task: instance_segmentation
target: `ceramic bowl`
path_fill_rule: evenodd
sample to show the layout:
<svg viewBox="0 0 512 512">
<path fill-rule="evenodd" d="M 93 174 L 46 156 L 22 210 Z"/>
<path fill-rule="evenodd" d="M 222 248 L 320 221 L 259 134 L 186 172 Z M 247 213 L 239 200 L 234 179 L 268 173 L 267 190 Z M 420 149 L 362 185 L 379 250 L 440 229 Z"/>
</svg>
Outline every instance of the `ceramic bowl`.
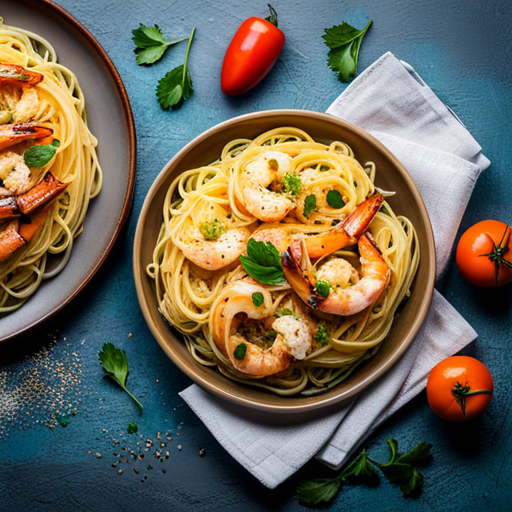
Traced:
<svg viewBox="0 0 512 512">
<path fill-rule="evenodd" d="M 188 144 L 172 158 L 157 177 L 147 195 L 138 222 L 134 245 L 134 274 L 139 303 L 150 330 L 164 352 L 180 370 L 209 392 L 237 404 L 274 413 L 304 413 L 339 405 L 355 396 L 393 367 L 410 345 L 424 320 L 432 297 L 435 275 L 435 253 L 433 236 L 428 214 L 416 185 L 401 163 L 379 142 L 365 131 L 345 121 L 327 114 L 297 110 L 274 110 L 247 114 L 224 122 L 206 131 Z M 342 141 L 349 144 L 360 162 L 373 161 L 377 167 L 376 185 L 383 189 L 396 191 L 396 195 L 388 199 L 395 212 L 408 217 L 417 230 L 421 259 L 410 297 L 399 311 L 388 337 L 376 355 L 359 367 L 349 378 L 324 394 L 311 397 L 282 397 L 229 380 L 213 368 L 202 366 L 191 357 L 180 335 L 168 325 L 159 313 L 153 281 L 146 273 L 146 267 L 152 260 L 152 254 L 162 222 L 162 209 L 165 195 L 171 183 L 180 173 L 216 161 L 226 143 L 237 138 L 252 138 L 266 131 L 281 126 L 293 126 L 304 130 L 319 142 Z"/>
</svg>

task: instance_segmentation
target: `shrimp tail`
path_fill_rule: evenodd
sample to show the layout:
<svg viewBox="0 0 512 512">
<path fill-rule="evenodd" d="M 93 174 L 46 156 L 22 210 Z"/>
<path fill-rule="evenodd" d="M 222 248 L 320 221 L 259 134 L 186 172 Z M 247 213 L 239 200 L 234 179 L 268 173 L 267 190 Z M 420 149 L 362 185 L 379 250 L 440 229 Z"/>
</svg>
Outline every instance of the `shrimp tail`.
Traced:
<svg viewBox="0 0 512 512">
<path fill-rule="evenodd" d="M 370 223 L 380 208 L 384 199 L 382 195 L 378 192 L 375 192 L 371 197 L 356 207 L 356 209 L 344 220 L 342 225 L 344 230 L 351 236 L 357 239 L 366 231 Z"/>
<path fill-rule="evenodd" d="M 16 251 L 26 243 L 22 236 L 18 232 L 18 221 L 12 221 L 5 230 L 0 233 L 0 262 L 4 261 Z"/>
<path fill-rule="evenodd" d="M 47 172 L 42 181 L 27 192 L 17 197 L 16 199 L 19 209 L 23 214 L 27 214 L 50 201 L 63 191 L 69 184 L 62 182 L 50 173 L 52 172 Z"/>
<path fill-rule="evenodd" d="M 0 84 L 27 85 L 36 85 L 42 81 L 44 77 L 44 75 L 38 72 L 32 71 L 18 65 L 7 63 L 0 63 Z"/>
<path fill-rule="evenodd" d="M 45 127 L 32 123 L 19 123 L 17 124 L 8 124 L 0 126 L 0 150 L 2 150 L 26 140 L 35 140 L 48 137 L 53 134 L 53 129 Z"/>
</svg>

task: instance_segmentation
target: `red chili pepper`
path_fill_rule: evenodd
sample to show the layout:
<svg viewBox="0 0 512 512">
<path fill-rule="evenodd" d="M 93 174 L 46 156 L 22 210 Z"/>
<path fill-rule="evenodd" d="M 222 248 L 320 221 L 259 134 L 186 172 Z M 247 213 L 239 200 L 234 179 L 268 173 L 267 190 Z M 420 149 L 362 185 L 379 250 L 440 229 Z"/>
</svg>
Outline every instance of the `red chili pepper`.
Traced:
<svg viewBox="0 0 512 512">
<path fill-rule="evenodd" d="M 277 28 L 277 14 L 269 3 L 270 14 L 268 18 L 251 17 L 244 21 L 237 31 L 228 48 L 223 63 L 221 78 L 221 87 L 223 92 L 228 95 L 237 95 L 245 93 L 259 83 L 267 74 L 273 66 L 280 53 L 285 41 L 285 37 L 282 31 Z"/>
</svg>

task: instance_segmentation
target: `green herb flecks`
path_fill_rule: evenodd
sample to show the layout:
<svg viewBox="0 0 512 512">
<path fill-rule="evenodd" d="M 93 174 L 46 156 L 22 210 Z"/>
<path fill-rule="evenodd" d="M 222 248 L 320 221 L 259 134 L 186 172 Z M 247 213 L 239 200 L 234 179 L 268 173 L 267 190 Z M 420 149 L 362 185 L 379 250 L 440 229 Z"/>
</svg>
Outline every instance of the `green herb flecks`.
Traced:
<svg viewBox="0 0 512 512">
<path fill-rule="evenodd" d="M 215 219 L 212 221 L 207 221 L 203 222 L 199 225 L 199 229 L 205 240 L 210 241 L 214 241 L 218 239 L 220 235 L 227 231 L 226 227 L 219 219 Z"/>
<path fill-rule="evenodd" d="M 56 415 L 56 419 L 58 422 L 62 427 L 66 427 L 70 422 L 71 418 L 71 415 Z"/>
<path fill-rule="evenodd" d="M 239 343 L 235 349 L 234 352 L 234 357 L 238 360 L 243 360 L 246 354 L 247 348 L 246 344 L 244 343 Z"/>
<path fill-rule="evenodd" d="M 364 36 L 372 23 L 371 18 L 364 29 L 358 30 L 345 22 L 340 25 L 335 26 L 325 30 L 325 34 L 322 36 L 326 45 L 330 48 L 328 55 L 328 64 L 331 69 L 338 73 L 338 79 L 344 83 L 348 82 L 357 74 L 358 56 L 361 43 Z"/>
<path fill-rule="evenodd" d="M 315 285 L 315 290 L 316 290 L 318 294 L 325 298 L 329 297 L 330 289 L 332 288 L 331 284 L 326 281 L 318 280 Z"/>
<path fill-rule="evenodd" d="M 157 88 L 157 97 L 162 109 L 179 109 L 185 100 L 192 94 L 193 90 L 190 74 L 187 67 L 188 57 L 195 29 L 193 28 L 189 38 L 184 63 L 166 74 L 159 82 Z"/>
<path fill-rule="evenodd" d="M 136 423 L 132 422 L 128 425 L 127 429 L 127 433 L 132 434 L 134 434 L 138 432 L 138 426 Z"/>
<path fill-rule="evenodd" d="M 105 343 L 102 349 L 99 353 L 99 359 L 102 367 L 109 377 L 113 379 L 136 403 L 142 412 L 143 407 L 141 403 L 129 392 L 126 386 L 126 383 L 128 375 L 128 365 L 125 351 L 116 347 L 111 343 Z"/>
<path fill-rule="evenodd" d="M 240 258 L 241 265 L 247 274 L 257 281 L 263 284 L 276 285 L 284 284 L 286 280 L 284 276 L 281 260 L 279 253 L 273 244 L 269 242 L 260 242 L 250 238 L 247 244 L 247 256 L 241 255 Z"/>
<path fill-rule="evenodd" d="M 322 325 L 321 324 L 318 328 L 314 337 L 318 344 L 322 345 L 323 346 L 327 345 L 329 338 L 330 338 L 328 333 L 326 327 Z"/>
<path fill-rule="evenodd" d="M 336 209 L 340 209 L 344 207 L 345 206 L 345 202 L 343 200 L 341 193 L 337 190 L 333 189 L 328 192 L 326 196 L 326 199 L 329 206 Z"/>
<path fill-rule="evenodd" d="M 23 156 L 25 164 L 29 167 L 41 167 L 45 165 L 55 156 L 57 149 L 60 145 L 60 140 L 54 139 L 50 145 L 36 145 L 31 147 L 24 151 Z"/>
<path fill-rule="evenodd" d="M 264 299 L 263 294 L 259 292 L 256 292 L 252 294 L 252 301 L 254 305 L 254 306 L 259 307 L 264 304 Z"/>
<path fill-rule="evenodd" d="M 171 41 L 165 38 L 164 37 L 160 29 L 156 24 L 152 27 L 141 24 L 139 28 L 132 30 L 133 35 L 132 39 L 136 46 L 134 51 L 136 54 L 136 62 L 140 65 L 149 65 L 158 61 L 169 47 L 184 40 L 182 39 Z"/>
<path fill-rule="evenodd" d="M 308 217 L 311 212 L 316 209 L 316 196 L 312 194 L 313 195 L 308 195 L 305 200 L 304 207 L 304 211 L 303 213 L 305 217 Z"/>
<path fill-rule="evenodd" d="M 276 310 L 276 311 L 274 315 L 279 318 L 279 317 L 286 316 L 292 316 L 297 320 L 299 320 L 299 317 L 291 310 L 287 308 L 283 308 Z"/>
<path fill-rule="evenodd" d="M 284 178 L 283 188 L 283 192 L 292 196 L 296 197 L 300 194 L 302 187 L 302 183 L 300 178 L 296 175 L 291 173 L 287 173 Z"/>
<path fill-rule="evenodd" d="M 332 500 L 345 483 L 365 483 L 374 485 L 380 481 L 379 469 L 392 485 L 399 486 L 404 497 L 416 496 L 421 492 L 423 484 L 423 476 L 417 466 L 428 464 L 431 459 L 430 451 L 432 444 L 421 442 L 408 453 L 401 455 L 398 451 L 398 442 L 394 439 L 388 439 L 388 444 L 391 450 L 390 460 L 386 463 L 380 463 L 370 458 L 364 450 L 336 476 L 332 478 L 315 479 L 303 481 L 297 486 L 297 496 L 303 504 L 313 506 L 325 504 Z"/>
</svg>

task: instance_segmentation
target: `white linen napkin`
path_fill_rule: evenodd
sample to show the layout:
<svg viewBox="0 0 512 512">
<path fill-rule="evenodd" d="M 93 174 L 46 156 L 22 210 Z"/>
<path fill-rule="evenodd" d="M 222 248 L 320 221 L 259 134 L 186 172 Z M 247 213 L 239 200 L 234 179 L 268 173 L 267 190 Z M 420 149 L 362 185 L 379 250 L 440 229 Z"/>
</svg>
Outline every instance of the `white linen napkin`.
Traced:
<svg viewBox="0 0 512 512">
<path fill-rule="evenodd" d="M 289 477 L 314 456 L 333 468 L 338 468 L 378 426 L 423 389 L 430 371 L 435 364 L 459 351 L 476 337 L 475 331 L 438 292 L 434 291 L 432 303 L 424 324 L 408 351 L 392 369 L 351 403 L 342 409 L 314 419 L 297 423 L 291 418 L 276 417 L 230 404 L 206 392 L 195 384 L 179 393 L 226 450 L 267 487 L 274 488 Z M 437 97 L 408 64 L 400 62 L 390 53 L 386 53 L 359 76 L 329 108 L 327 112 L 362 127 L 388 147 L 402 163 L 416 182 L 429 213 L 434 233 L 437 255 L 437 278 L 441 276 L 446 267 L 459 224 L 479 174 L 490 164 L 476 141 L 457 118 Z"/>
</svg>

